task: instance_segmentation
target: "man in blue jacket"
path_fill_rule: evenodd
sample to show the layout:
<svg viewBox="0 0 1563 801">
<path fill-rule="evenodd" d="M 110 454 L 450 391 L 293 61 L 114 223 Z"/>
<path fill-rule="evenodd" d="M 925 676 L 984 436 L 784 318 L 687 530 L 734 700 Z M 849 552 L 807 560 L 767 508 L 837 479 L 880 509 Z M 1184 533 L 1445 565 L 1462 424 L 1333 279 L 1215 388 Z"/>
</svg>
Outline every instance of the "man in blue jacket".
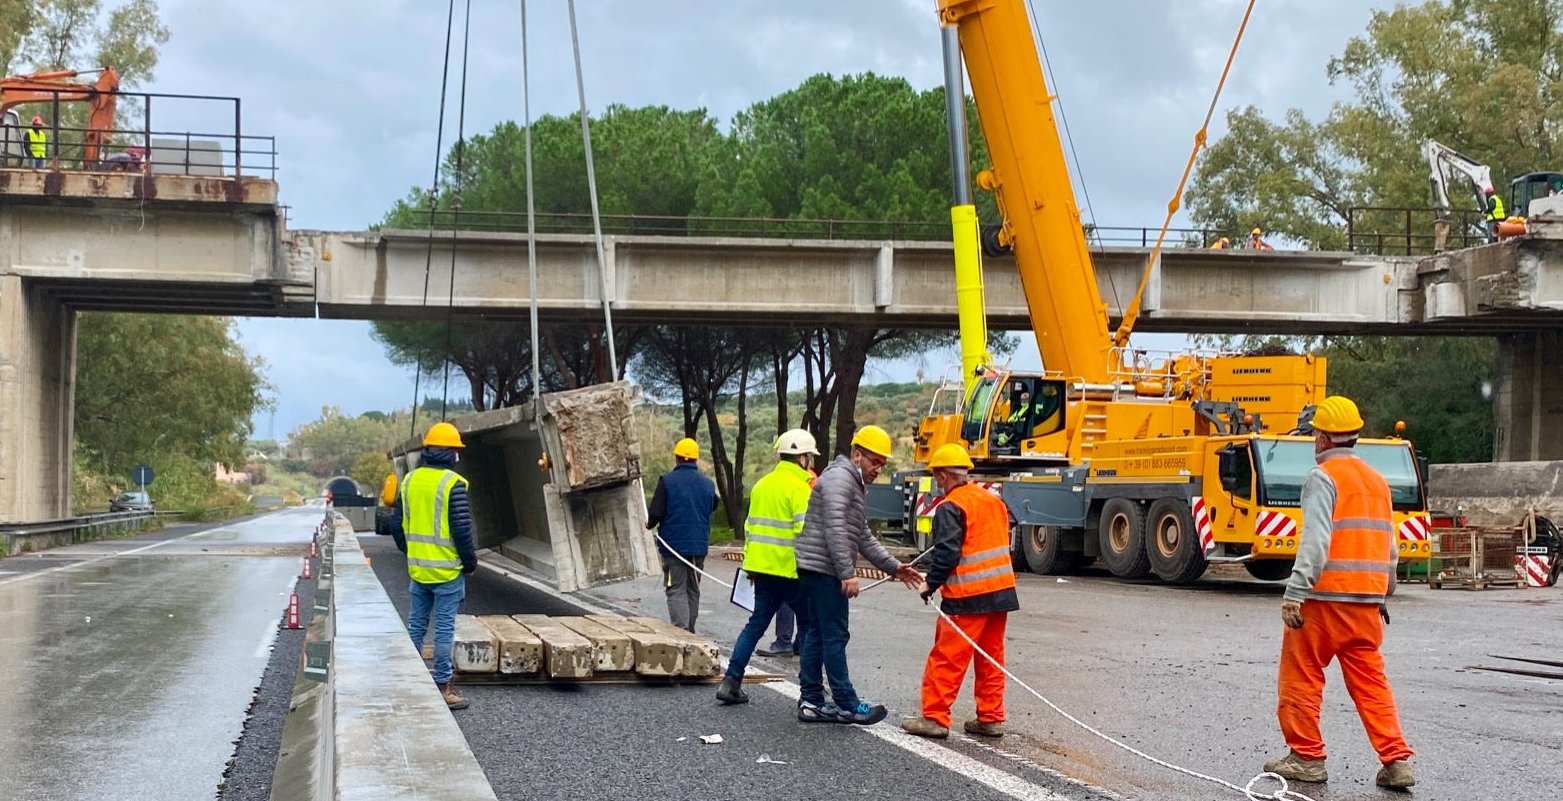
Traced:
<svg viewBox="0 0 1563 801">
<path fill-rule="evenodd" d="M 675 468 L 660 478 L 648 511 L 647 528 L 659 528 L 658 549 L 663 566 L 664 583 L 671 623 L 694 633 L 700 602 L 699 573 L 693 568 L 702 568 L 709 549 L 711 516 L 717 505 L 715 484 L 698 470 L 699 446 L 693 439 L 683 438 L 674 445 Z"/>
<path fill-rule="evenodd" d="M 452 656 L 457 610 L 465 594 L 465 576 L 474 572 L 477 566 L 472 521 L 466 479 L 452 469 L 464 444 L 455 426 L 443 421 L 432 426 L 424 438 L 421 464 L 407 475 L 398 492 L 390 528 L 398 549 L 407 555 L 410 600 L 407 628 L 415 647 L 421 651 L 431 612 L 434 620 L 434 680 L 450 710 L 467 708 L 468 702 L 452 690 Z"/>
</svg>

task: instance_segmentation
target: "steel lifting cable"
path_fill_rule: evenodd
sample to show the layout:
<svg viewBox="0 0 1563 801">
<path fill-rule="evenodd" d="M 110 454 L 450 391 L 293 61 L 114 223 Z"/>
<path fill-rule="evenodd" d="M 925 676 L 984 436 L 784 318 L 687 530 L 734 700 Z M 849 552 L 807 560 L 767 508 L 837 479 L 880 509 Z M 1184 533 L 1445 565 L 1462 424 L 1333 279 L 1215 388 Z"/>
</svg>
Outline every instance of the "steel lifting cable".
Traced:
<svg viewBox="0 0 1563 801">
<path fill-rule="evenodd" d="M 1172 198 L 1168 201 L 1167 212 L 1130 307 L 1126 310 L 1119 328 L 1114 335 L 1114 344 L 1119 347 L 1126 346 L 1135 321 L 1140 311 L 1141 303 L 1153 269 L 1158 262 L 1172 219 L 1180 208 L 1182 195 L 1200 151 L 1206 146 L 1209 126 L 1257 0 L 1249 0 L 1216 87 L 1211 98 L 1203 123 L 1196 133 L 1189 157 Z"/>
<path fill-rule="evenodd" d="M 541 432 L 541 401 L 542 383 L 540 371 L 540 349 L 535 211 L 533 172 L 532 123 L 530 112 L 530 95 L 527 20 L 527 0 L 520 0 L 523 74 L 524 156 L 525 188 L 527 211 L 527 228 L 529 287 L 530 294 L 529 305 L 533 416 L 535 430 Z"/>
<path fill-rule="evenodd" d="M 448 84 L 450 53 L 453 29 L 455 0 L 449 0 L 439 108 L 436 136 L 433 177 L 428 200 L 429 210 L 425 274 L 421 305 L 427 306 L 434 240 L 434 226 L 437 210 L 437 200 L 442 161 L 443 129 Z M 416 438 L 421 380 L 424 367 L 423 362 L 426 351 L 420 351 L 416 364 L 409 437 Z"/>
<path fill-rule="evenodd" d="M 450 359 L 453 332 L 454 290 L 462 190 L 464 186 L 464 156 L 467 145 L 464 136 L 465 106 L 467 83 L 468 57 L 470 42 L 470 18 L 471 0 L 466 0 L 465 6 L 461 79 L 459 101 L 457 139 L 454 146 L 455 154 L 455 175 L 452 194 L 452 229 L 445 339 L 444 379 L 442 388 L 441 419 L 448 420 L 448 394 L 451 368 Z"/>
<path fill-rule="evenodd" d="M 618 366 L 611 308 L 612 295 L 607 273 L 607 265 L 600 216 L 593 155 L 575 10 L 575 0 L 568 0 L 568 10 L 579 100 L 583 143 L 596 251 L 601 281 L 603 310 L 611 371 L 609 380 L 616 380 L 618 376 Z"/>
</svg>

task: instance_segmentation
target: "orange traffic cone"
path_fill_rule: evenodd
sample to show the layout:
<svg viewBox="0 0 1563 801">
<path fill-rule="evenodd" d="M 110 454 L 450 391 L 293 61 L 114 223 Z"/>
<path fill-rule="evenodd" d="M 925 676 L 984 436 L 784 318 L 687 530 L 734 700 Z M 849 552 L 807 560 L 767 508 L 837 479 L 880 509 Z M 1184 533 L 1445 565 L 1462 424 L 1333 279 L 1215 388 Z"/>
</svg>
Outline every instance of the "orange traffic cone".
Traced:
<svg viewBox="0 0 1563 801">
<path fill-rule="evenodd" d="M 310 557 L 314 557 L 318 556 L 317 546 L 316 542 L 312 540 L 310 550 Z"/>
<path fill-rule="evenodd" d="M 301 579 L 308 580 L 312 578 L 311 563 L 311 559 L 306 557 L 303 561 L 303 570 L 300 576 Z"/>
<path fill-rule="evenodd" d="M 296 630 L 301 628 L 299 617 L 299 601 L 297 593 L 293 593 L 290 598 L 286 612 L 285 625 L 285 629 Z"/>
</svg>

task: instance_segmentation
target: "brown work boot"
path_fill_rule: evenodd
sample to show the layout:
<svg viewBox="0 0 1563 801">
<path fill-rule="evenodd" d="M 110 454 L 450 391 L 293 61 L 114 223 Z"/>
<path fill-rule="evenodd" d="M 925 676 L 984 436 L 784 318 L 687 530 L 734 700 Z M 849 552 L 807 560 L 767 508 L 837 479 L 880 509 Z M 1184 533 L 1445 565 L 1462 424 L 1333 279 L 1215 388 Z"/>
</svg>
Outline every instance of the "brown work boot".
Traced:
<svg viewBox="0 0 1563 801">
<path fill-rule="evenodd" d="M 1416 783 L 1412 769 L 1408 761 L 1402 759 L 1393 761 L 1384 765 L 1377 774 L 1375 780 L 1377 786 L 1394 789 L 1406 789 L 1411 787 Z"/>
<path fill-rule="evenodd" d="M 909 733 L 920 737 L 940 739 L 947 738 L 950 730 L 945 726 L 925 717 L 904 719 L 900 727 Z"/>
<path fill-rule="evenodd" d="M 1002 721 L 986 722 L 977 719 L 971 719 L 964 722 L 964 729 L 967 734 L 992 738 L 998 738 L 1003 736 L 1005 732 Z"/>
<path fill-rule="evenodd" d="M 1325 759 L 1310 760 L 1299 755 L 1294 751 L 1289 751 L 1287 756 L 1264 763 L 1264 770 L 1278 775 L 1288 780 L 1315 783 L 1326 783 L 1328 778 Z"/>
<path fill-rule="evenodd" d="M 453 690 L 452 683 L 446 683 L 444 684 L 436 684 L 444 700 L 450 710 L 459 710 L 468 708 L 469 702 Z"/>
</svg>

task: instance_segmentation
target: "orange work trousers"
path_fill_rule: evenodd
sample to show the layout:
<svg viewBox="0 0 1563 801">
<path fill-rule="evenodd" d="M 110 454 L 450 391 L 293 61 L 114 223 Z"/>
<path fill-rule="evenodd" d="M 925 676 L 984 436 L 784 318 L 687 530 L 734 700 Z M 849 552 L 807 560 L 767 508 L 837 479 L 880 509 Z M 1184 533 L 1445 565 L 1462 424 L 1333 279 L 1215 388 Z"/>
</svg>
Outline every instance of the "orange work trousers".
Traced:
<svg viewBox="0 0 1563 801">
<path fill-rule="evenodd" d="M 975 691 L 977 719 L 983 722 L 1002 722 L 1006 719 L 1004 706 L 1005 676 L 997 666 L 974 652 L 971 644 L 957 633 L 943 616 L 937 622 L 934 643 L 926 664 L 921 691 L 923 716 L 946 727 L 951 725 L 950 711 L 964 680 L 967 668 L 975 658 Z M 1004 660 L 1005 632 L 1008 612 L 950 616 L 973 641 L 1002 664 Z"/>
<path fill-rule="evenodd" d="M 1325 759 L 1326 751 L 1319 726 L 1326 667 L 1338 658 L 1344 680 L 1369 738 L 1383 765 L 1414 755 L 1403 736 L 1391 688 L 1385 674 L 1384 661 L 1379 650 L 1384 633 L 1377 605 L 1309 600 L 1302 604 L 1303 627 L 1298 629 L 1285 628 L 1280 659 L 1278 718 L 1287 746 L 1306 759 Z"/>
</svg>

